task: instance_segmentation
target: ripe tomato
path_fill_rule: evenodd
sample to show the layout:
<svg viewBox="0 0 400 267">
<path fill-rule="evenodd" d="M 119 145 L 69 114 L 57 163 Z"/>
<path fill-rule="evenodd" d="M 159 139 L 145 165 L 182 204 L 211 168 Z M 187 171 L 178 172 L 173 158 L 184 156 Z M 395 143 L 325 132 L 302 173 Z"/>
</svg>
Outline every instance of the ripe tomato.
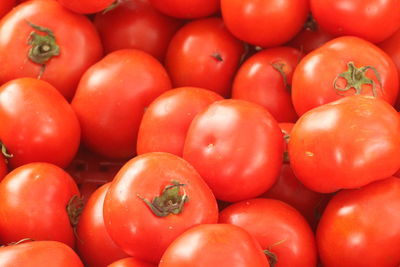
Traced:
<svg viewBox="0 0 400 267">
<path fill-rule="evenodd" d="M 182 234 L 172 242 L 163 255 L 158 267 L 185 267 L 189 266 L 194 267 L 212 266 L 227 267 L 237 266 L 266 267 L 270 266 L 266 257 L 257 241 L 250 234 L 240 227 L 229 224 L 205 224 L 193 227 Z"/>
<path fill-rule="evenodd" d="M 193 0 L 189 1 L 185 0 L 150 0 L 150 3 L 161 12 L 169 16 L 174 17 L 188 19 L 193 19 L 197 18 L 206 17 L 215 14 L 219 10 L 220 6 L 220 0 Z"/>
<path fill-rule="evenodd" d="M 164 59 L 169 43 L 176 31 L 180 28 L 183 23 L 182 21 L 164 15 L 152 7 L 147 1 L 141 0 L 124 0 L 116 8 L 105 13 L 100 13 L 96 14 L 94 22 L 98 30 L 103 43 L 105 52 L 108 53 L 121 49 L 131 48 L 140 49 L 152 55 L 161 61 Z"/>
<path fill-rule="evenodd" d="M 16 3 L 16 0 L 4 0 L 0 1 L 0 18 L 1 18 L 5 15 L 13 8 Z"/>
<path fill-rule="evenodd" d="M 238 66 L 241 58 L 244 53 L 244 44 L 233 37 L 228 31 L 220 18 L 208 18 L 190 22 L 180 29 L 171 40 L 167 53 L 165 63 L 166 68 L 170 75 L 174 87 L 191 86 L 200 87 L 214 91 L 224 96 L 229 96 L 233 78 Z"/>
<path fill-rule="evenodd" d="M 106 267 L 156 267 L 156 265 L 138 260 L 132 257 L 127 257 L 129 258 L 126 258 L 116 261 Z"/>
<path fill-rule="evenodd" d="M 107 231 L 118 246 L 128 254 L 140 260 L 148 261 L 156 264 L 167 247 L 178 235 L 194 225 L 208 223 L 216 223 L 218 219 L 217 203 L 211 191 L 203 180 L 193 167 L 181 158 L 172 154 L 161 152 L 154 152 L 137 156 L 124 165 L 113 181 L 105 198 L 104 205 L 104 219 Z"/>
<path fill-rule="evenodd" d="M 30 238 L 36 240 L 52 240 L 62 242 L 74 248 L 75 237 L 73 229 L 76 224 L 80 209 L 79 196 L 79 191 L 73 179 L 62 169 L 52 164 L 46 163 L 31 163 L 22 166 L 12 171 L 4 178 L 0 184 L 0 243 L 5 244 L 18 241 L 25 238 Z"/>
<path fill-rule="evenodd" d="M 387 179 L 373 183 L 361 188 L 350 190 L 342 190 L 332 198 L 324 212 L 318 226 L 316 238 L 320 256 L 323 266 L 328 267 L 340 266 L 343 267 L 366 266 L 394 267 L 399 265 L 400 261 L 400 254 L 398 253 L 400 245 L 400 214 L 397 212 L 400 208 L 400 179 L 392 177 Z"/>
<path fill-rule="evenodd" d="M 212 91 L 200 88 L 192 87 L 181 87 L 165 92 L 157 98 L 150 104 L 141 121 L 138 135 L 137 146 L 137 150 L 138 154 L 143 154 L 149 152 L 168 152 L 182 157 L 183 147 L 187 131 L 191 122 L 196 115 L 212 103 L 218 100 L 222 100 L 221 96 Z"/>
<path fill-rule="evenodd" d="M 193 165 L 210 187 L 217 198 L 224 201 L 233 202 L 259 196 L 271 187 L 278 177 L 280 168 L 282 164 L 283 148 L 282 134 L 277 122 L 267 110 L 260 105 L 242 100 L 227 99 L 215 102 L 196 116 L 190 125 L 184 145 L 183 158 Z"/>
<path fill-rule="evenodd" d="M 69 247 L 62 243 L 55 241 L 33 241 L 14 245 L 0 247 L 0 266 L 5 267 L 14 267 L 18 266 L 33 267 L 53 266 L 62 267 L 83 267 L 83 264 L 75 252 Z"/>
<path fill-rule="evenodd" d="M 265 106 L 278 122 L 295 122 L 298 118 L 293 106 L 290 93 L 292 80 L 293 71 L 303 55 L 299 50 L 289 47 L 275 47 L 277 48 L 266 49 L 259 52 L 252 56 L 243 63 L 239 69 L 234 79 L 232 90 L 232 98 L 237 99 L 241 99 L 253 102 Z"/>
<path fill-rule="evenodd" d="M 148 54 L 139 50 L 131 49 L 126 49 L 112 52 L 88 69 L 81 79 L 75 95 L 71 103 L 80 121 L 82 129 L 82 141 L 92 151 L 109 158 L 128 158 L 134 156 L 136 152 L 137 135 L 140 122 L 146 107 L 160 94 L 171 88 L 169 77 L 162 65 L 154 58 Z"/>
<path fill-rule="evenodd" d="M 307 18 L 309 10 L 309 5 L 307 0 L 299 0 L 295 1 L 289 0 L 249 0 L 245 1 L 239 0 L 221 0 L 221 10 L 223 19 L 227 27 L 232 33 L 236 37 L 246 42 L 263 47 L 269 47 L 281 45 L 293 38 L 301 29 Z"/>
<path fill-rule="evenodd" d="M 278 200 L 270 199 L 252 199 L 233 204 L 222 211 L 219 218 L 219 223 L 229 223 L 240 227 L 244 229 L 257 239 L 263 250 L 268 250 L 267 254 L 271 265 L 277 267 L 293 266 L 300 267 L 309 267 L 316 266 L 317 258 L 317 251 L 313 232 L 307 222 L 297 210 L 285 203 Z"/>
<path fill-rule="evenodd" d="M 9 160 L 10 167 L 14 168 L 30 162 L 47 162 L 55 164 L 61 167 L 66 167 L 72 160 L 78 149 L 80 141 L 80 129 L 79 122 L 74 112 L 69 104 L 57 90 L 47 82 L 31 78 L 20 78 L 11 81 L 0 87 L 0 139 L 12 156 Z"/>
<path fill-rule="evenodd" d="M 19 77 L 39 77 L 56 87 L 68 101 L 72 98 L 79 80 L 86 69 L 102 57 L 102 49 L 100 39 L 95 28 L 87 18 L 69 11 L 63 7 L 56 1 L 37 0 L 24 3 L 17 6 L 0 22 L 0 61 L 2 65 L 0 69 L 0 84 Z"/>
<path fill-rule="evenodd" d="M 57 0 L 60 4 L 72 11 L 76 13 L 85 14 L 89 14 L 99 12 L 105 9 L 111 5 L 116 0 L 83 0 L 85 1 L 79 0 Z"/>
<path fill-rule="evenodd" d="M 345 96 L 357 94 L 370 95 L 382 98 L 391 104 L 395 103 L 398 93 L 398 76 L 395 64 L 386 53 L 371 43 L 362 39 L 350 36 L 336 38 L 332 40 L 305 56 L 298 65 L 293 75 L 292 90 L 292 99 L 296 112 L 300 115 L 304 114 L 306 111 L 318 106 L 341 98 Z"/>
<path fill-rule="evenodd" d="M 289 143 L 289 156 L 291 165 L 296 176 L 303 184 L 312 190 L 323 193 L 334 192 L 343 188 L 356 188 L 393 175 L 400 167 L 400 118 L 396 110 L 384 100 L 367 96 L 359 95 L 355 96 L 349 96 L 328 104 L 312 109 L 299 118 L 292 131 Z"/>
<path fill-rule="evenodd" d="M 310 0 L 311 12 L 320 26 L 326 31 L 337 36 L 348 35 L 356 36 L 370 41 L 375 43 L 383 41 L 395 32 L 400 26 L 400 0 L 387 0 L 383 1 L 379 0 Z"/>
</svg>

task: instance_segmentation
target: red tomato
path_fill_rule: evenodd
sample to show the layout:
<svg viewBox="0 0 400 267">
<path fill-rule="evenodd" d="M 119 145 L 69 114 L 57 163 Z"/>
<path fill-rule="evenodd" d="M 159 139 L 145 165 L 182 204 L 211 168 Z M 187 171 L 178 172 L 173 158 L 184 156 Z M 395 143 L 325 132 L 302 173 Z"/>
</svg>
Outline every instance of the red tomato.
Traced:
<svg viewBox="0 0 400 267">
<path fill-rule="evenodd" d="M 218 100 L 222 100 L 222 97 L 215 92 L 200 88 L 192 87 L 181 87 L 166 92 L 161 95 L 152 102 L 146 111 L 141 121 L 138 135 L 137 148 L 138 154 L 143 154 L 149 152 L 168 152 L 182 157 L 183 147 L 187 131 L 191 122 L 196 115 L 212 103 Z"/>
<path fill-rule="evenodd" d="M 234 80 L 232 90 L 232 98 L 237 99 L 241 99 L 253 102 L 265 106 L 278 122 L 295 122 L 298 118 L 293 106 L 290 93 L 292 80 L 293 71 L 303 55 L 300 51 L 294 48 L 286 47 L 277 47 L 260 51 L 248 59 L 242 64 L 237 73 Z"/>
<path fill-rule="evenodd" d="M 0 243 L 5 244 L 18 241 L 25 238 L 31 238 L 35 240 L 52 240 L 62 242 L 74 248 L 75 237 L 73 229 L 77 222 L 77 217 L 81 207 L 79 201 L 79 191 L 73 179 L 62 169 L 54 165 L 47 163 L 31 163 L 20 167 L 12 171 L 4 178 L 0 184 Z"/>
<path fill-rule="evenodd" d="M 392 177 L 387 179 L 373 183 L 361 188 L 352 190 L 343 190 L 337 194 L 332 198 L 323 214 L 320 222 L 318 226 L 316 238 L 320 256 L 324 267 L 330 267 L 339 266 L 343 267 L 366 266 L 394 267 L 399 265 L 400 261 L 399 249 L 400 245 L 400 213 L 396 212 L 400 209 L 400 179 Z"/>
<path fill-rule="evenodd" d="M 239 0 L 221 0 L 221 9 L 223 19 L 228 29 L 239 39 L 252 44 L 264 47 L 268 47 L 281 45 L 293 38 L 301 29 L 307 18 L 309 10 L 309 5 L 307 0 L 299 0 L 295 1 L 289 0 L 249 0 L 245 1 Z"/>
<path fill-rule="evenodd" d="M 137 135 L 140 122 L 146 107 L 158 96 L 165 91 L 171 88 L 169 77 L 162 65 L 154 58 L 148 54 L 139 50 L 131 49 L 114 51 L 88 69 L 82 78 L 72 101 L 72 105 L 80 121 L 82 129 L 82 141 L 92 151 L 109 158 L 128 158 L 134 156 L 136 152 Z"/>
<path fill-rule="evenodd" d="M 337 36 L 348 35 L 357 36 L 375 43 L 383 41 L 395 32 L 400 26 L 400 0 L 387 0 L 383 1 L 379 0 L 310 0 L 311 12 L 320 26 L 326 31 Z"/>
<path fill-rule="evenodd" d="M 396 110 L 386 102 L 381 99 L 368 96 L 357 95 L 346 97 L 331 103 L 313 109 L 304 114 L 297 122 L 292 131 L 288 149 L 291 166 L 297 178 L 306 186 L 312 190 L 323 193 L 334 192 L 343 188 L 356 188 L 393 175 L 400 167 L 400 118 Z"/>
<path fill-rule="evenodd" d="M 282 134 L 277 122 L 265 108 L 256 104 L 242 100 L 229 99 L 218 101 L 210 105 L 202 112 L 197 115 L 190 125 L 184 145 L 183 158 L 193 165 L 210 187 L 217 198 L 224 201 L 233 202 L 259 196 L 271 187 L 279 175 L 279 171 L 282 164 L 283 147 Z"/>
<path fill-rule="evenodd" d="M 382 98 L 391 104 L 395 103 L 398 93 L 398 76 L 395 64 L 386 53 L 371 43 L 362 39 L 355 37 L 347 36 L 334 39 L 305 56 L 298 65 L 293 75 L 292 90 L 292 99 L 296 112 L 300 115 L 313 108 L 323 104 L 328 103 L 346 96 L 356 94 L 371 95 Z"/>
<path fill-rule="evenodd" d="M 4 247 L 0 247 L 0 265 L 3 267 L 17 267 L 15 266 L 34 267 L 52 266 L 63 267 L 82 267 L 84 266 L 79 258 L 71 248 L 62 243 L 55 241 L 34 241 L 16 245 L 12 245 Z"/>
<path fill-rule="evenodd" d="M 161 267 L 185 267 L 189 266 L 194 267 L 212 266 L 227 267 L 237 266 L 266 267 L 270 266 L 258 242 L 247 232 L 243 229 L 234 225 L 228 224 L 205 224 L 193 227 L 185 232 L 175 239 L 165 252 L 158 266 Z"/>
<path fill-rule="evenodd" d="M 0 1 L 0 18 L 1 18 L 5 15 L 13 8 L 16 3 L 16 0 L 4 0 Z"/>
<path fill-rule="evenodd" d="M 89 14 L 99 12 L 105 9 L 111 5 L 116 0 L 63 0 L 57 0 L 60 4 L 72 11 L 77 13 L 84 14 Z"/>
<path fill-rule="evenodd" d="M 156 267 L 156 265 L 138 260 L 132 257 L 128 257 L 130 258 L 125 258 L 114 262 L 111 264 L 107 266 L 109 267 Z"/>
<path fill-rule="evenodd" d="M 72 160 L 78 149 L 80 140 L 80 128 L 78 120 L 70 105 L 56 89 L 48 83 L 44 81 L 31 78 L 20 78 L 9 82 L 0 87 L 0 139 L 12 156 L 9 160 L 10 167 L 14 168 L 30 162 L 47 162 L 55 164 L 61 167 L 66 167 Z"/>
<path fill-rule="evenodd" d="M 180 28 L 183 23 L 182 21 L 166 16 L 154 9 L 147 1 L 141 0 L 124 0 L 116 8 L 105 13 L 98 13 L 95 18 L 94 23 L 99 32 L 106 54 L 120 49 L 133 48 L 140 49 L 152 55 L 161 61 L 164 59 L 169 43 L 176 31 Z"/>
<path fill-rule="evenodd" d="M 244 229 L 257 239 L 263 250 L 267 250 L 269 261 L 271 266 L 280 267 L 290 266 L 303 267 L 311 267 L 316 266 L 317 260 L 317 251 L 313 232 L 307 222 L 297 210 L 285 203 L 274 199 L 253 199 L 233 204 L 222 211 L 219 218 L 219 223 L 229 223 L 240 227 Z"/>
<path fill-rule="evenodd" d="M 87 18 L 69 11 L 63 7 L 56 1 L 36 0 L 38 1 L 29 1 L 16 7 L 0 23 L 0 61 L 3 65 L 0 69 L 0 84 L 19 77 L 40 77 L 54 86 L 69 100 L 72 98 L 79 80 L 86 69 L 102 57 L 102 49 L 100 39 L 95 28 Z"/>
<path fill-rule="evenodd" d="M 211 191 L 203 180 L 193 167 L 181 158 L 172 154 L 161 152 L 154 152 L 137 156 L 124 165 L 113 181 L 105 198 L 104 205 L 104 219 L 107 231 L 118 246 L 122 248 L 126 253 L 140 260 L 148 261 L 156 264 L 167 247 L 178 235 L 194 225 L 208 223 L 216 223 L 218 219 L 217 203 Z"/>
<path fill-rule="evenodd" d="M 167 52 L 165 63 L 166 68 L 170 75 L 174 87 L 189 86 L 194 86 L 212 90 L 224 96 L 228 96 L 230 92 L 233 77 L 239 65 L 241 58 L 245 51 L 244 44 L 236 39 L 228 32 L 220 18 L 208 18 L 190 22 L 180 29 L 172 39 Z"/>
<path fill-rule="evenodd" d="M 220 0 L 189 0 L 191 1 L 183 0 L 150 0 L 150 3 L 161 12 L 169 16 L 174 17 L 180 18 L 191 19 L 199 18 L 209 16 L 215 14 L 219 10 L 220 6 Z"/>
</svg>

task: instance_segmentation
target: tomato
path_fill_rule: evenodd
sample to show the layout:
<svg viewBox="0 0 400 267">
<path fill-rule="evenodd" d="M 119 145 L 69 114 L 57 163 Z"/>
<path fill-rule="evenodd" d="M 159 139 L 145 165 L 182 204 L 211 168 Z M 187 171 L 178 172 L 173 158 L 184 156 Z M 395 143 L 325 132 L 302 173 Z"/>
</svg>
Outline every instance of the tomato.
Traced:
<svg viewBox="0 0 400 267">
<path fill-rule="evenodd" d="M 396 211 L 400 209 L 400 179 L 392 177 L 387 179 L 373 183 L 361 188 L 350 190 L 344 190 L 335 195 L 329 203 L 324 213 L 318 226 L 316 238 L 321 259 L 324 267 L 339 266 L 345 267 L 356 266 L 371 266 L 391 267 L 398 266 L 400 262 L 400 256 L 398 252 L 400 245 L 400 215 Z"/>
<path fill-rule="evenodd" d="M 139 50 L 130 49 L 116 51 L 109 54 L 100 61 L 89 68 L 87 72 L 83 75 L 71 104 L 77 115 L 82 127 L 82 141 L 89 149 L 103 156 L 111 158 L 128 158 L 134 156 L 136 152 L 136 144 L 139 125 L 145 109 L 158 95 L 171 88 L 169 77 L 162 65 L 154 58 L 148 54 Z"/>
<path fill-rule="evenodd" d="M 105 198 L 104 205 L 104 219 L 107 231 L 118 246 L 128 254 L 140 260 L 151 262 L 155 264 L 158 263 L 167 246 L 180 234 L 194 225 L 208 223 L 216 223 L 218 219 L 217 203 L 210 189 L 193 167 L 181 158 L 175 155 L 163 152 L 154 152 L 137 156 L 126 163 L 114 179 Z"/>
<path fill-rule="evenodd" d="M 56 241 L 33 241 L 16 245 L 12 245 L 4 247 L 0 247 L 0 265 L 3 267 L 13 267 L 17 266 L 36 267 L 50 266 L 65 267 L 84 267 L 80 259 L 72 249 L 64 244 Z"/>
<path fill-rule="evenodd" d="M 60 4 L 72 11 L 77 13 L 84 14 L 89 14 L 99 12 L 105 9 L 111 5 L 116 0 L 83 0 L 85 1 L 77 0 L 57 0 Z"/>
<path fill-rule="evenodd" d="M 306 186 L 312 190 L 324 193 L 334 192 L 343 188 L 356 188 L 393 175 L 400 167 L 400 118 L 396 110 L 384 100 L 368 96 L 356 95 L 358 96 L 349 96 L 336 101 L 313 109 L 304 114 L 293 127 L 288 148 L 290 163 L 297 178 Z"/>
<path fill-rule="evenodd" d="M 138 260 L 132 257 L 128 257 L 114 262 L 111 264 L 107 266 L 109 267 L 156 267 L 156 265 Z"/>
<path fill-rule="evenodd" d="M 233 37 L 227 30 L 220 18 L 208 18 L 193 21 L 188 23 L 179 30 L 172 39 L 168 48 L 165 63 L 166 68 L 170 75 L 174 87 L 191 86 L 200 87 L 214 91 L 224 96 L 229 96 L 233 78 L 238 66 L 241 58 L 245 51 L 244 44 Z"/>
<path fill-rule="evenodd" d="M 0 128 L 0 139 L 12 156 L 9 159 L 10 167 L 14 168 L 30 162 L 47 162 L 55 164 L 61 167 L 66 167 L 72 160 L 79 147 L 80 139 L 80 129 L 79 122 L 75 114 L 70 105 L 56 89 L 48 83 L 44 81 L 31 78 L 20 78 L 11 81 L 0 87 L 0 121 L 2 122 Z"/>
<path fill-rule="evenodd" d="M 281 45 L 293 38 L 301 29 L 307 18 L 309 10 L 309 5 L 307 0 L 299 0 L 295 1 L 287 0 L 271 0 L 267 1 L 261 0 L 249 0 L 245 1 L 239 0 L 221 0 L 221 10 L 223 19 L 227 27 L 232 33 L 236 37 L 246 42 L 263 47 L 269 47 Z"/>
<path fill-rule="evenodd" d="M 38 0 L 40 1 L 29 1 L 19 5 L 10 12 L 0 23 L 0 61 L 3 65 L 0 69 L 0 84 L 19 77 L 38 77 L 48 82 L 58 89 L 68 101 L 72 98 L 79 80 L 86 69 L 102 57 L 101 41 L 94 26 L 86 17 L 71 12 L 64 8 L 56 1 Z"/>
<path fill-rule="evenodd" d="M 196 116 L 190 125 L 184 145 L 183 158 L 193 165 L 213 191 L 217 199 L 230 202 L 238 201 L 259 196 L 271 187 L 279 175 L 279 171 L 282 164 L 283 147 L 282 134 L 277 122 L 267 110 L 261 106 L 247 101 L 229 99 L 215 102 Z"/>
<path fill-rule="evenodd" d="M 191 122 L 196 115 L 212 103 L 218 100 L 222 100 L 222 97 L 215 92 L 200 88 L 192 87 L 181 87 L 166 92 L 161 95 L 152 102 L 147 109 L 142 119 L 139 130 L 137 142 L 137 150 L 138 154 L 143 154 L 149 152 L 168 152 L 182 157 L 183 147 L 187 131 Z"/>
<path fill-rule="evenodd" d="M 293 106 L 290 93 L 292 80 L 293 71 L 303 55 L 300 51 L 294 48 L 286 47 L 275 47 L 277 48 L 266 49 L 259 52 L 252 56 L 243 63 L 236 74 L 233 84 L 232 91 L 232 98 L 237 99 L 241 99 L 253 102 L 261 105 L 268 109 L 278 122 L 295 122 L 298 118 Z"/>
<path fill-rule="evenodd" d="M 336 38 L 332 40 L 305 56 L 298 65 L 293 75 L 292 90 L 292 99 L 296 112 L 300 115 L 313 108 L 318 106 L 341 98 L 344 96 L 359 94 L 375 96 L 382 98 L 391 104 L 395 103 L 398 93 L 398 76 L 395 64 L 386 53 L 371 43 L 362 39 L 350 36 Z"/>
<path fill-rule="evenodd" d="M 233 204 L 222 211 L 219 218 L 219 223 L 229 223 L 243 228 L 256 238 L 263 250 L 268 250 L 270 264 L 276 267 L 284 266 L 309 267 L 316 266 L 317 258 L 317 252 L 314 235 L 310 227 L 307 222 L 297 210 L 285 203 L 274 199 L 252 199 Z"/>
<path fill-rule="evenodd" d="M 218 12 L 219 10 L 220 4 L 219 0 L 193 0 L 189 1 L 183 0 L 149 0 L 151 4 L 161 12 L 169 16 L 173 17 L 189 19 L 193 19 L 210 16 Z"/>
<path fill-rule="evenodd" d="M 106 54 L 120 49 L 133 48 L 140 49 L 152 55 L 161 61 L 164 59 L 169 43 L 176 31 L 180 28 L 183 23 L 179 20 L 166 16 L 154 9 L 147 1 L 141 0 L 124 0 L 116 8 L 105 13 L 98 13 L 95 17 L 94 23 L 99 32 Z"/>
<path fill-rule="evenodd" d="M 22 166 L 12 171 L 4 178 L 0 184 L 0 243 L 5 244 L 18 241 L 25 238 L 30 238 L 36 240 L 52 240 L 62 242 L 74 248 L 75 237 L 73 227 L 76 226 L 76 217 L 79 213 L 80 206 L 79 199 L 79 191 L 73 179 L 62 169 L 53 164 L 45 163 L 31 163 Z"/>
<path fill-rule="evenodd" d="M 1 18 L 5 15 L 13 8 L 16 3 L 16 0 L 2 0 L 0 3 L 0 18 Z"/>
<path fill-rule="evenodd" d="M 327 32 L 337 36 L 350 35 L 359 37 L 375 43 L 383 41 L 395 32 L 400 26 L 400 0 L 387 0 L 383 1 L 379 0 L 310 0 L 312 14 L 320 26 Z"/>
</svg>

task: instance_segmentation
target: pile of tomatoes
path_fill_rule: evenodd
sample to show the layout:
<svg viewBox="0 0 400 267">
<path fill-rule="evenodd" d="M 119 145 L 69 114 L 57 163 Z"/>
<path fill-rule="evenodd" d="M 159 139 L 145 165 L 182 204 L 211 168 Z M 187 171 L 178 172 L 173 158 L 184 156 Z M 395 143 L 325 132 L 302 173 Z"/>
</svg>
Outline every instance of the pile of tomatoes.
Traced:
<svg viewBox="0 0 400 267">
<path fill-rule="evenodd" d="M 400 263 L 400 96 L 400 0 L 52 0 L 0 0 L 0 225 L 0 266 L 115 267 L 317 267 L 398 267 Z"/>
</svg>

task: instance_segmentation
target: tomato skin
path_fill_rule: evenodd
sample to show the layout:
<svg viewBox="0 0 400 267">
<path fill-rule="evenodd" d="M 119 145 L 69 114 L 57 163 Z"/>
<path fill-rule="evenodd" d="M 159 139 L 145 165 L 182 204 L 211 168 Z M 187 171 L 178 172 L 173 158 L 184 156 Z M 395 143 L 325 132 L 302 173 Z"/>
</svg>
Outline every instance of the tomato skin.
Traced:
<svg viewBox="0 0 400 267">
<path fill-rule="evenodd" d="M 253 102 L 261 105 L 268 109 L 278 122 L 295 122 L 298 117 L 294 109 L 291 98 L 290 89 L 293 72 L 297 64 L 304 55 L 299 50 L 289 47 L 277 47 L 263 50 L 252 56 L 243 63 L 239 69 L 234 79 L 232 90 L 232 98 L 237 99 L 241 99 Z M 284 74 L 283 76 L 277 68 L 281 69 Z"/>
<path fill-rule="evenodd" d="M 92 151 L 109 158 L 128 158 L 134 156 L 136 152 L 137 135 L 140 122 L 146 107 L 160 94 L 171 88 L 169 77 L 162 65 L 154 58 L 148 54 L 139 50 L 131 49 L 126 49 L 112 52 L 90 68 L 83 76 L 71 104 L 77 115 L 82 127 L 82 141 Z"/>
<path fill-rule="evenodd" d="M 16 0 L 2 0 L 0 3 L 0 18 L 1 18 L 7 14 L 14 6 L 16 4 Z"/>
<path fill-rule="evenodd" d="M 310 0 L 312 14 L 320 26 L 327 32 L 337 36 L 349 35 L 356 36 L 375 43 L 383 41 L 395 32 L 400 26 L 400 0 L 388 0 L 384 1 L 376 0 Z"/>
<path fill-rule="evenodd" d="M 307 55 L 301 60 L 293 74 L 292 91 L 292 100 L 296 111 L 300 116 L 309 110 L 320 105 L 334 101 L 343 97 L 356 94 L 354 87 L 347 91 L 342 92 L 334 88 L 335 79 L 342 73 L 348 70 L 348 62 L 354 62 L 355 67 L 360 68 L 366 66 L 370 66 L 376 69 L 381 79 L 381 84 L 372 69 L 366 70 L 366 77 L 370 79 L 375 83 L 376 89 L 376 96 L 382 98 L 392 105 L 395 103 L 398 93 L 398 75 L 395 65 L 388 55 L 372 43 L 356 37 L 348 36 L 335 38 Z M 372 85 L 368 84 L 361 85 L 361 94 L 366 95 L 373 95 Z M 337 79 L 337 86 L 343 89 L 347 86 L 344 78 Z M 358 52 L 363 50 L 363 54 Z"/>
<path fill-rule="evenodd" d="M 141 261 L 138 260 L 132 257 L 128 257 L 130 258 L 126 258 L 116 261 L 106 267 L 156 267 L 157 265 Z"/>
<path fill-rule="evenodd" d="M 208 223 L 216 223 L 218 219 L 218 210 L 216 201 L 211 191 L 197 172 L 191 165 L 181 158 L 172 154 L 163 152 L 154 152 L 137 156 L 125 164 L 114 179 L 105 198 L 103 211 L 106 228 L 111 237 L 120 248 L 129 255 L 141 260 L 154 263 L 158 263 L 167 246 L 180 234 L 194 225 Z M 181 197 L 185 192 L 190 200 L 183 204 L 183 211 L 176 215 L 170 214 L 165 217 L 156 216 L 143 199 L 152 201 L 154 197 L 159 196 L 165 187 L 171 185 L 173 181 L 186 184 L 179 189 Z"/>
<path fill-rule="evenodd" d="M 61 6 L 57 1 L 52 1 L 41 0 L 37 1 L 29 1 L 19 5 L 10 12 L 0 23 L 0 61 L 3 67 L 0 70 L 0 84 L 4 83 L 10 80 L 22 77 L 38 77 L 41 69 L 41 65 L 33 62 L 27 57 L 30 46 L 27 41 L 31 33 L 35 31 L 27 22 L 28 21 L 37 25 L 51 29 L 55 35 L 56 41 L 60 48 L 60 54 L 50 59 L 46 64 L 42 77 L 43 80 L 48 82 L 58 89 L 64 96 L 67 100 L 71 99 L 81 76 L 88 67 L 101 58 L 102 54 L 101 42 L 95 28 L 87 18 L 69 11 Z"/>
<path fill-rule="evenodd" d="M 302 183 L 313 191 L 324 193 L 334 192 L 343 188 L 347 189 L 360 187 L 377 180 L 383 179 L 392 175 L 400 168 L 400 160 L 397 156 L 400 152 L 400 117 L 396 110 L 384 100 L 367 96 L 359 95 L 355 96 L 349 96 L 328 104 L 323 105 L 309 111 L 302 116 L 293 127 L 288 149 L 291 166 L 295 174 Z"/>
<path fill-rule="evenodd" d="M 220 9 L 220 4 L 219 0 L 193 0 L 189 1 L 183 0 L 150 0 L 150 3 L 161 12 L 169 16 L 174 17 L 188 19 L 195 19 L 212 15 L 216 13 Z"/>
<path fill-rule="evenodd" d="M 75 238 L 67 210 L 67 206 L 73 196 L 79 197 L 79 191 L 77 186 L 71 177 L 62 169 L 53 164 L 45 163 L 30 163 L 13 170 L 4 178 L 0 184 L 0 244 L 6 244 L 18 241 L 25 238 L 31 238 L 34 240 L 51 240 L 63 242 L 69 246 L 74 247 Z"/>
<path fill-rule="evenodd" d="M 400 256 L 398 252 L 400 245 L 400 229 L 399 225 L 400 217 L 398 212 L 393 212 L 400 208 L 400 179 L 392 177 L 365 186 L 358 189 L 348 190 L 343 190 L 338 193 L 332 198 L 324 212 L 318 227 L 316 237 L 320 255 L 323 266 L 329 267 L 338 266 L 348 267 L 353 266 L 378 266 L 387 267 L 398 266 L 400 260 Z"/>
<path fill-rule="evenodd" d="M 50 266 L 65 267 L 83 267 L 84 265 L 76 254 L 71 248 L 60 242 L 54 241 L 34 241 L 13 245 L 0 247 L 0 266 L 5 267 L 25 266 L 34 267 Z"/>
<path fill-rule="evenodd" d="M 79 147 L 80 139 L 80 127 L 79 122 L 75 114 L 70 105 L 56 89 L 48 83 L 44 81 L 31 78 L 21 78 L 11 81 L 0 87 L 0 121 L 2 122 L 0 128 L 0 139 L 6 147 L 9 153 L 13 155 L 9 160 L 10 167 L 14 168 L 30 162 L 47 162 L 55 164 L 61 167 L 66 167 L 72 160 Z"/>
<path fill-rule="evenodd" d="M 247 232 L 243 229 L 237 226 L 229 224 L 204 224 L 193 227 L 182 234 L 174 240 L 164 253 L 158 267 L 183 267 L 190 266 L 194 267 L 209 266 L 231 267 L 232 266 L 243 267 L 247 266 L 258 267 L 270 267 L 268 261 L 257 241 Z"/>
<path fill-rule="evenodd" d="M 142 154 L 150 152 L 168 152 L 182 157 L 183 147 L 187 131 L 191 122 L 195 116 L 213 102 L 224 99 L 219 95 L 212 91 L 200 88 L 192 87 L 181 87 L 167 91 L 155 99 L 148 107 L 141 121 L 138 135 L 137 148 L 137 153 Z"/>
<path fill-rule="evenodd" d="M 60 4 L 72 11 L 76 13 L 83 14 L 89 14 L 99 12 L 105 9 L 112 4 L 115 0 L 87 0 L 83 1 L 79 0 L 57 0 Z"/>
<path fill-rule="evenodd" d="M 101 37 L 105 52 L 108 53 L 121 49 L 133 48 L 142 50 L 152 55 L 161 61 L 163 61 L 170 41 L 175 33 L 182 25 L 183 21 L 172 18 L 162 14 L 152 7 L 147 1 L 139 0 L 130 0 L 128 1 L 122 1 L 120 5 L 114 9 L 109 11 L 105 14 L 101 13 L 96 14 L 94 23 Z"/>
<path fill-rule="evenodd" d="M 191 86 L 205 88 L 216 92 L 225 97 L 229 95 L 234 75 L 239 65 L 241 58 L 245 51 L 244 44 L 232 36 L 228 31 L 220 18 L 208 18 L 190 22 L 181 28 L 173 37 L 168 48 L 165 63 L 166 68 L 171 78 L 174 87 Z"/>
<path fill-rule="evenodd" d="M 280 168 L 282 164 L 283 147 L 282 134 L 277 122 L 265 108 L 254 103 L 242 100 L 227 99 L 215 102 L 196 116 L 190 125 L 184 145 L 183 158 L 193 165 L 213 191 L 217 199 L 229 202 L 233 202 L 255 197 L 260 195 L 271 187 L 278 177 Z"/>
<path fill-rule="evenodd" d="M 282 45 L 294 37 L 301 29 L 307 18 L 309 10 L 309 5 L 307 0 L 290 1 L 288 0 L 271 0 L 267 1 L 259 0 L 250 0 L 246 1 L 238 0 L 221 0 L 221 11 L 224 22 L 233 35 L 239 39 L 251 44 L 263 47 L 269 47 Z"/>
</svg>

